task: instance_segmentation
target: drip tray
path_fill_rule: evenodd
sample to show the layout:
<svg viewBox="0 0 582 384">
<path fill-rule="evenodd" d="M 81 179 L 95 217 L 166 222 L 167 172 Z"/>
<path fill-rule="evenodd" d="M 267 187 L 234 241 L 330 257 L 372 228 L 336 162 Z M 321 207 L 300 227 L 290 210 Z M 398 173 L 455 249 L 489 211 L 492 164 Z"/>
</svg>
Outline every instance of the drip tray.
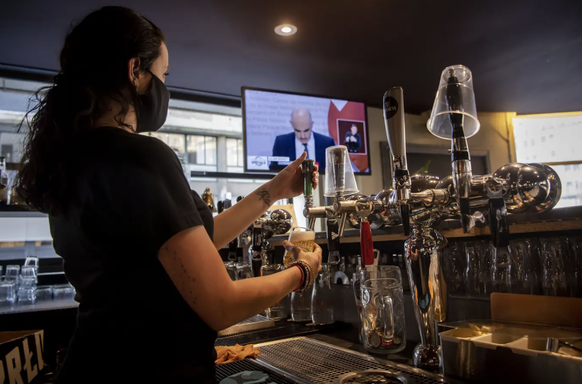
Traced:
<svg viewBox="0 0 582 384">
<path fill-rule="evenodd" d="M 275 326 L 275 321 L 264 316 L 257 315 L 250 318 L 232 326 L 218 332 L 218 337 L 228 336 L 237 334 L 266 328 L 270 328 Z"/>
<path fill-rule="evenodd" d="M 371 356 L 353 351 L 316 340 L 303 337 L 288 339 L 254 345 L 260 348 L 260 352 L 257 363 L 286 374 L 299 383 L 334 384 L 341 377 L 352 372 L 360 372 L 373 369 L 387 371 L 395 375 L 405 378 L 408 384 L 440 384 L 445 382 L 441 376 L 423 371 L 409 366 L 388 362 L 384 365 L 379 363 Z"/>
</svg>

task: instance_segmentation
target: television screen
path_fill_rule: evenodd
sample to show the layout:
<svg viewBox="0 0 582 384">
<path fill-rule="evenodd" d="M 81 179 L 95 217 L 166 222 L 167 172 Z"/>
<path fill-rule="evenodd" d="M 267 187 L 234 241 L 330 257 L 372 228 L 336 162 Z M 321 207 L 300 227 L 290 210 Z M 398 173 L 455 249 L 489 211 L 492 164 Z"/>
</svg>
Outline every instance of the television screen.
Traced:
<svg viewBox="0 0 582 384">
<path fill-rule="evenodd" d="M 314 159 L 319 165 L 321 174 L 325 172 L 326 162 L 325 155 L 327 146 L 345 145 L 348 149 L 354 173 L 364 175 L 371 175 L 370 164 L 366 108 L 365 103 L 253 88 L 243 86 L 242 92 L 244 144 L 245 152 L 245 170 L 252 172 L 278 172 L 306 151 L 309 159 Z"/>
</svg>

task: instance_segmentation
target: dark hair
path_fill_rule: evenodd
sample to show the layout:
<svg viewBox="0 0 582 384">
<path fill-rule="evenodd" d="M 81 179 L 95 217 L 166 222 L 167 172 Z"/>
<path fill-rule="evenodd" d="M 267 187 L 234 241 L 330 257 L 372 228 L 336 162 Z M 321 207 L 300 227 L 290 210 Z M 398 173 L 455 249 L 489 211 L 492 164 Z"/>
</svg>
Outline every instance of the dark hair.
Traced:
<svg viewBox="0 0 582 384">
<path fill-rule="evenodd" d="M 140 58 L 140 71 L 148 70 L 159 55 L 164 36 L 159 28 L 136 12 L 125 7 L 109 6 L 92 12 L 69 31 L 60 55 L 61 70 L 54 80 L 54 84 L 37 91 L 34 98 L 36 105 L 28 111 L 21 125 L 28 125 L 28 130 L 18 180 L 17 192 L 32 207 L 40 211 L 52 214 L 62 213 L 68 192 L 76 176 L 72 169 L 75 160 L 71 154 L 75 147 L 75 139 L 83 132 L 93 127 L 94 121 L 108 111 L 112 100 L 120 104 L 121 111 L 114 119 L 120 125 L 129 127 L 123 120 L 130 106 L 137 103 L 137 93 L 128 76 L 128 61 L 132 58 Z"/>
</svg>

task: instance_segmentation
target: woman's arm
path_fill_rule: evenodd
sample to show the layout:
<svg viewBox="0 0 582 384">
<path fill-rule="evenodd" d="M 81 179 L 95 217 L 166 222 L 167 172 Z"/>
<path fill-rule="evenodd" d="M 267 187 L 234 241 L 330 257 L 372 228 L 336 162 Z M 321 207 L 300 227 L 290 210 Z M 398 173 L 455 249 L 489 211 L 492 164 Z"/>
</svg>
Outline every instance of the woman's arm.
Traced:
<svg viewBox="0 0 582 384">
<path fill-rule="evenodd" d="M 219 254 L 203 226 L 198 226 L 183 231 L 175 235 L 162 246 L 158 254 L 158 258 L 183 298 L 208 326 L 219 331 L 255 315 L 276 303 L 299 286 L 301 282 L 301 271 L 297 268 L 291 268 L 273 275 L 237 281 L 232 281 L 228 275 Z M 321 248 L 316 247 L 316 251 L 312 253 L 299 252 L 297 248 L 293 250 L 297 258 L 309 263 L 315 271 L 319 270 L 321 259 Z"/>
<path fill-rule="evenodd" d="M 214 244 L 217 249 L 221 249 L 245 230 L 276 201 L 282 199 L 295 197 L 303 192 L 303 178 L 301 166 L 306 157 L 306 152 L 301 156 L 276 175 L 274 179 L 266 183 L 251 194 L 242 200 L 214 218 Z M 317 165 L 313 177 L 314 188 L 317 188 L 319 176 Z"/>
</svg>

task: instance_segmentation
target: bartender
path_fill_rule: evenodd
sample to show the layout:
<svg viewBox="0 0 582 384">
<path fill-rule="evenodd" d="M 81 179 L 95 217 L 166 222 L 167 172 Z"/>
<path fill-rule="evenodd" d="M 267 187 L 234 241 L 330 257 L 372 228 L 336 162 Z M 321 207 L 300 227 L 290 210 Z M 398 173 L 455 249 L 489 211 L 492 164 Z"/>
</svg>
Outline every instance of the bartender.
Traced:
<svg viewBox="0 0 582 384">
<path fill-rule="evenodd" d="M 300 165 L 307 155 L 302 155 L 271 180 L 231 208 L 214 218 L 208 207 L 196 192 L 191 192 L 178 159 L 171 148 L 158 139 L 137 134 L 158 129 L 165 123 L 170 95 L 164 83 L 168 72 L 168 50 L 161 30 L 136 12 L 122 7 L 104 7 L 88 15 L 68 33 L 60 57 L 60 72 L 42 98 L 31 121 L 21 171 L 18 176 L 19 192 L 33 208 L 48 213 L 55 251 L 64 259 L 65 274 L 76 290 L 79 304 L 76 328 L 56 383 L 215 383 L 215 341 L 218 331 L 251 317 L 274 304 L 293 291 L 307 289 L 321 267 L 321 248 L 317 247 L 313 253 L 305 253 L 288 242 L 284 245 L 295 254 L 297 262 L 292 267 L 274 275 L 232 282 L 217 251 L 242 232 L 277 200 L 297 196 L 303 191 Z M 312 181 L 317 184 L 319 174 L 315 172 Z"/>
</svg>

